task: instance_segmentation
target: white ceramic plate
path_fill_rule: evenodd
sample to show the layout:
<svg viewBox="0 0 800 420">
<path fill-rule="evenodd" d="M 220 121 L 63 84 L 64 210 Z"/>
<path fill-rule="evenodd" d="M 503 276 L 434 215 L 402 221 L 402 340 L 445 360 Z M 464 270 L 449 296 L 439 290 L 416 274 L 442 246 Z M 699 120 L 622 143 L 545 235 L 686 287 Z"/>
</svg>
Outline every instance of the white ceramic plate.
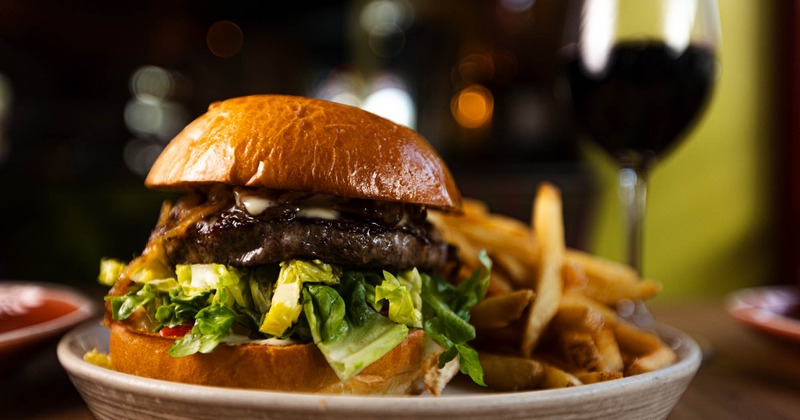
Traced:
<svg viewBox="0 0 800 420">
<path fill-rule="evenodd" d="M 58 357 L 92 412 L 99 419 L 183 418 L 202 419 L 237 418 L 298 419 L 377 419 L 400 418 L 431 419 L 452 418 L 485 419 L 491 417 L 506 419 L 537 418 L 581 419 L 596 418 L 635 419 L 659 419 L 667 416 L 679 399 L 699 367 L 701 354 L 697 344 L 683 333 L 663 325 L 658 331 L 666 341 L 674 346 L 679 356 L 679 362 L 663 370 L 608 382 L 563 389 L 510 393 L 488 393 L 473 385 L 458 381 L 448 386 L 442 397 L 365 397 L 283 393 L 190 385 L 143 378 L 108 370 L 86 362 L 81 358 L 89 349 L 108 350 L 108 332 L 99 322 L 95 325 L 84 325 L 65 335 L 58 346 Z"/>
<path fill-rule="evenodd" d="M 95 316 L 96 308 L 89 298 L 74 289 L 59 285 L 45 283 L 14 281 L 0 281 L 0 365 L 17 362 L 28 353 L 30 349 L 50 339 L 54 339 L 79 323 Z"/>
</svg>

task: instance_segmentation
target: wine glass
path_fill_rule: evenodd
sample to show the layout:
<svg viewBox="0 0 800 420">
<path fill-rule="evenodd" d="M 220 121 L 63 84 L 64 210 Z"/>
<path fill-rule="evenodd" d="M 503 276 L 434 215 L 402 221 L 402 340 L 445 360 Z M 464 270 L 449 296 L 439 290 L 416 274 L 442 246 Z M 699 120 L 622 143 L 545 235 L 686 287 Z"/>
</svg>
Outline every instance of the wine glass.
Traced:
<svg viewBox="0 0 800 420">
<path fill-rule="evenodd" d="M 565 62 L 564 74 L 569 91 L 568 97 L 576 119 L 589 138 L 602 147 L 619 165 L 618 179 L 619 195 L 625 216 L 627 263 L 642 273 L 643 222 L 646 204 L 646 181 L 648 173 L 658 160 L 675 147 L 702 112 L 713 88 L 717 74 L 716 52 L 720 41 L 720 27 L 716 0 L 584 0 L 574 2 L 569 9 L 562 55 Z"/>
</svg>

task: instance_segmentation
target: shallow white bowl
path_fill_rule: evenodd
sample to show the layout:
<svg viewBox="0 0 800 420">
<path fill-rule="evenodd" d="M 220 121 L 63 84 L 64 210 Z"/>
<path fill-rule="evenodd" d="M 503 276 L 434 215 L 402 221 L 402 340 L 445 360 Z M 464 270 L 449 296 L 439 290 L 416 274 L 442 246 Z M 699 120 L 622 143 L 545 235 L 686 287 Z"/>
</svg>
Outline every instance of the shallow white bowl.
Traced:
<svg viewBox="0 0 800 420">
<path fill-rule="evenodd" d="M 491 417 L 507 419 L 538 418 L 578 419 L 601 418 L 628 419 L 661 419 L 666 417 L 678 401 L 700 365 L 701 353 L 696 343 L 680 331 L 664 326 L 659 327 L 660 335 L 677 350 L 679 361 L 674 365 L 658 371 L 608 382 L 562 389 L 508 393 L 491 393 L 461 381 L 450 384 L 442 397 L 373 397 L 339 396 L 272 392 L 192 385 L 142 378 L 105 369 L 85 362 L 82 358 L 86 351 L 96 348 L 101 351 L 108 351 L 108 331 L 98 323 L 77 328 L 63 337 L 58 347 L 58 358 L 93 413 L 99 419 L 183 418 L 200 419 L 241 418 L 288 419 L 384 419 L 393 418 L 433 419 L 450 418 L 483 419 Z"/>
</svg>

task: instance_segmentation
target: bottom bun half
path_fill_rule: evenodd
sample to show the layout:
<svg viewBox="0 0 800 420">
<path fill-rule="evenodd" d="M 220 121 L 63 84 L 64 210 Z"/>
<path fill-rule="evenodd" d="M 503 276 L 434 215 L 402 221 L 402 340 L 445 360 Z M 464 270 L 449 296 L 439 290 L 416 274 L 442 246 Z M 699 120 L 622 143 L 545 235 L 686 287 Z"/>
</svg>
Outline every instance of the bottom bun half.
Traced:
<svg viewBox="0 0 800 420">
<path fill-rule="evenodd" d="M 231 345 L 221 344 L 210 354 L 196 354 L 175 359 L 167 353 L 175 340 L 154 334 L 135 332 L 118 323 L 112 323 L 109 347 L 113 370 L 143 377 L 193 384 L 308 393 L 405 395 L 421 393 L 424 389 L 436 396 L 455 373 L 451 366 L 442 370 L 437 369 L 438 357 L 442 349 L 426 337 L 420 329 L 410 332 L 408 338 L 384 356 L 347 381 L 341 382 L 316 346 L 312 344 L 296 344 L 281 346 L 251 344 Z"/>
</svg>

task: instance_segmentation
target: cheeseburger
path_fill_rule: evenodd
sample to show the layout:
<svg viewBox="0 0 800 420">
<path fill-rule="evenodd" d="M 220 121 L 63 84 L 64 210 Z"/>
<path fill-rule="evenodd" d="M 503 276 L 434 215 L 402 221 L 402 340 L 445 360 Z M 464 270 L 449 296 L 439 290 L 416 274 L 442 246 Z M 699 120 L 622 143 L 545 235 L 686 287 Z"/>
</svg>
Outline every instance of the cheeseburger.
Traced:
<svg viewBox="0 0 800 420">
<path fill-rule="evenodd" d="M 100 282 L 112 286 L 106 298 L 105 324 L 110 330 L 109 359 L 114 370 L 146 377 L 197 384 L 305 392 L 372 394 L 413 394 L 425 390 L 436 395 L 458 369 L 482 384 L 482 372 L 475 351 L 467 344 L 476 333 L 468 321 L 470 307 L 484 296 L 490 264 L 456 285 L 445 280 L 456 264 L 454 250 L 426 219 L 426 210 L 458 211 L 462 199 L 451 175 L 433 148 L 417 132 L 356 108 L 314 99 L 270 95 L 235 98 L 216 103 L 178 134 L 158 157 L 145 181 L 147 187 L 182 192 L 178 201 L 163 203 L 159 219 L 141 255 L 127 263 L 111 259 L 102 260 Z"/>
</svg>

